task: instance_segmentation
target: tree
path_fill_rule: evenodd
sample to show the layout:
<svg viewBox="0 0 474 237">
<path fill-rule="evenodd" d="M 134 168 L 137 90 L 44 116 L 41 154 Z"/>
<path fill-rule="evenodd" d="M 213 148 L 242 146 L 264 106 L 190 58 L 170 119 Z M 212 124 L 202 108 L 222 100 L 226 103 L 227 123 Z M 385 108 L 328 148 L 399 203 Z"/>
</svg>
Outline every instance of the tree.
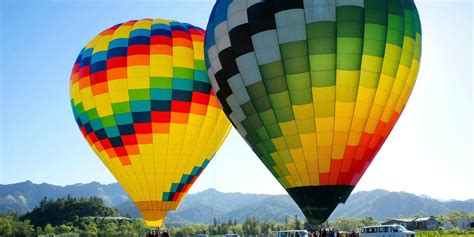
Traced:
<svg viewBox="0 0 474 237">
<path fill-rule="evenodd" d="M 233 225 L 230 227 L 230 231 L 235 234 L 239 234 L 241 236 L 245 235 L 244 234 L 243 230 L 243 226 L 240 224 L 235 224 L 237 225 Z"/>
<path fill-rule="evenodd" d="M 119 232 L 121 236 L 126 236 L 131 234 L 133 229 L 132 230 L 132 226 L 129 221 L 124 221 L 120 223 L 118 227 L 118 232 Z"/>
<path fill-rule="evenodd" d="M 440 222 L 445 223 L 451 223 L 453 226 L 457 226 L 458 221 L 461 219 L 467 218 L 471 218 L 474 219 L 474 214 L 470 214 L 466 212 L 462 211 L 453 211 L 455 212 L 451 212 L 444 215 L 442 215 L 437 218 Z"/>
<path fill-rule="evenodd" d="M 72 228 L 72 227 L 62 224 L 62 225 L 57 226 L 54 228 L 55 230 L 54 232 L 58 234 L 69 233 L 71 232 Z"/>
<path fill-rule="evenodd" d="M 364 226 L 379 225 L 379 222 L 372 217 L 356 218 L 350 218 L 344 217 L 342 218 L 338 218 L 333 222 L 329 224 L 330 227 L 338 229 L 338 230 L 349 231 L 349 232 L 353 230 L 358 229 Z"/>
<path fill-rule="evenodd" d="M 103 221 L 102 224 L 99 229 L 99 235 L 104 236 L 113 236 L 117 235 L 117 231 L 118 229 L 117 224 L 113 221 Z"/>
<path fill-rule="evenodd" d="M 301 222 L 298 218 L 298 215 L 295 215 L 294 217 L 294 221 L 295 225 L 294 226 L 295 230 L 300 230 L 301 228 Z"/>
<path fill-rule="evenodd" d="M 15 222 L 14 228 L 13 233 L 14 231 L 15 236 L 30 236 L 34 234 L 35 230 L 33 225 L 31 225 L 30 220 L 23 220 L 25 221 L 21 221 Z"/>
<path fill-rule="evenodd" d="M 132 228 L 134 233 L 143 233 L 147 231 L 149 229 L 144 220 L 140 218 L 137 218 L 133 220 L 132 224 Z"/>
<path fill-rule="evenodd" d="M 177 228 L 173 226 L 174 227 L 170 227 L 168 230 L 169 235 L 172 236 L 176 236 L 177 232 L 178 232 L 178 228 Z"/>
<path fill-rule="evenodd" d="M 195 232 L 192 226 L 188 225 L 187 225 L 183 227 L 182 230 L 184 236 L 188 236 L 196 234 L 195 233 Z"/>
<path fill-rule="evenodd" d="M 8 236 L 12 236 L 13 234 L 13 218 L 5 216 L 6 217 L 1 216 L 3 217 L 0 217 L 0 235 Z"/>
<path fill-rule="evenodd" d="M 31 220 L 32 225 L 43 227 L 49 223 L 54 226 L 58 226 L 67 222 L 76 222 L 81 217 L 95 216 L 100 217 L 104 217 L 111 216 L 115 217 L 119 215 L 118 211 L 106 206 L 102 200 L 98 197 L 84 198 L 79 199 L 68 196 L 69 197 L 52 200 L 43 199 L 38 207 L 36 207 L 33 211 L 22 216 L 19 220 Z"/>
<path fill-rule="evenodd" d="M 81 219 L 79 227 L 82 233 L 88 236 L 93 236 L 97 235 L 99 231 L 98 230 L 97 225 L 92 219 L 88 218 L 85 218 Z"/>
<path fill-rule="evenodd" d="M 42 231 L 46 234 L 54 233 L 54 228 L 51 226 L 52 225 L 48 223 L 44 228 L 44 231 Z"/>
<path fill-rule="evenodd" d="M 35 233 L 36 235 L 40 235 L 43 234 L 43 231 L 41 227 L 36 227 L 35 229 Z"/>
<path fill-rule="evenodd" d="M 79 229 L 79 232 L 87 236 L 94 235 L 98 234 L 97 233 L 97 228 L 96 224 L 93 219 L 89 218 L 81 218 L 76 222 L 75 221 L 74 226 Z"/>
<path fill-rule="evenodd" d="M 254 229 L 254 234 L 256 235 L 260 235 L 262 231 L 261 228 L 262 227 L 258 224 L 257 224 Z"/>
<path fill-rule="evenodd" d="M 337 218 L 335 221 L 330 224 L 331 227 L 343 231 L 347 231 L 349 232 L 355 229 L 357 229 L 363 226 L 364 226 L 361 222 L 356 220 L 357 219 L 349 218 Z"/>
<path fill-rule="evenodd" d="M 363 225 L 364 226 L 379 225 L 379 222 L 372 217 L 370 216 L 368 217 L 366 217 L 361 220 L 361 221 Z"/>
</svg>

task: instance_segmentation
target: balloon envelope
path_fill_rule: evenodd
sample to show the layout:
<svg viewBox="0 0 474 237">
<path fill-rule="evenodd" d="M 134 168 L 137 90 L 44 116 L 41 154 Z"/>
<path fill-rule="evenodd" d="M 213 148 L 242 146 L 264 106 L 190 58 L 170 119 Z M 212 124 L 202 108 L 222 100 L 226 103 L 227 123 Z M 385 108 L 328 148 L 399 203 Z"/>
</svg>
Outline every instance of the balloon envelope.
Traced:
<svg viewBox="0 0 474 237">
<path fill-rule="evenodd" d="M 71 103 L 76 121 L 82 133 L 92 148 L 133 200 L 149 226 L 156 227 L 160 226 L 168 210 L 175 210 L 186 193 L 216 152 L 227 135 L 230 128 L 230 124 L 222 111 L 208 80 L 204 60 L 204 30 L 184 23 L 159 19 L 145 19 L 119 24 L 99 34 L 81 51 L 74 66 L 70 82 Z"/>
<path fill-rule="evenodd" d="M 206 62 L 211 83 L 225 112 L 235 127 L 261 160 L 297 203 L 311 223 L 316 224 L 324 222 L 338 204 L 345 201 L 362 176 L 394 126 L 405 106 L 413 88 L 419 67 L 421 52 L 421 28 L 418 14 L 413 0 L 255 0 L 218 0 L 213 9 L 209 20 L 205 42 Z"/>
</svg>

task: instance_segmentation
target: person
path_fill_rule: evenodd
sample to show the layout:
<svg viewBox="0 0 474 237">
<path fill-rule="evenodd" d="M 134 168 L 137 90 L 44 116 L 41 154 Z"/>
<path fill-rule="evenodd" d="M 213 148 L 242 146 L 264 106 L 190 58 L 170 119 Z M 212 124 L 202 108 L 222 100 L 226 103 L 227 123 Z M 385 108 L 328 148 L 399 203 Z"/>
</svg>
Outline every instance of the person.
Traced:
<svg viewBox="0 0 474 237">
<path fill-rule="evenodd" d="M 155 231 L 153 230 L 149 230 L 146 235 L 148 237 L 155 237 Z"/>
<path fill-rule="evenodd" d="M 169 237 L 169 236 L 168 232 L 164 231 L 163 232 L 161 236 L 162 237 Z"/>
<path fill-rule="evenodd" d="M 161 237 L 160 230 L 161 229 L 153 229 L 149 231 L 147 235 L 147 237 Z"/>
<path fill-rule="evenodd" d="M 327 233 L 326 229 L 323 229 L 322 233 L 322 237 L 328 237 L 327 234 Z"/>
</svg>

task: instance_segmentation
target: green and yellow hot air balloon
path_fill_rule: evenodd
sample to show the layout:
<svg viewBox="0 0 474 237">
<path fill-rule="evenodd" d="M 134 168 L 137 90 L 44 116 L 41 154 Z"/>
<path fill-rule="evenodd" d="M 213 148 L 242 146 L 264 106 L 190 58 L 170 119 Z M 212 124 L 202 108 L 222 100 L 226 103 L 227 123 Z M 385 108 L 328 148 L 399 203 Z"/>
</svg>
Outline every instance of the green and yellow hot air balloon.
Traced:
<svg viewBox="0 0 474 237">
<path fill-rule="evenodd" d="M 312 224 L 319 224 L 325 221 L 338 204 L 345 201 L 366 170 L 394 126 L 403 110 L 413 89 L 419 68 L 421 52 L 421 29 L 419 16 L 413 0 L 218 0 L 213 9 L 209 20 L 205 42 L 206 63 L 210 80 L 224 111 L 235 127 L 261 160 L 292 197 Z"/>
</svg>

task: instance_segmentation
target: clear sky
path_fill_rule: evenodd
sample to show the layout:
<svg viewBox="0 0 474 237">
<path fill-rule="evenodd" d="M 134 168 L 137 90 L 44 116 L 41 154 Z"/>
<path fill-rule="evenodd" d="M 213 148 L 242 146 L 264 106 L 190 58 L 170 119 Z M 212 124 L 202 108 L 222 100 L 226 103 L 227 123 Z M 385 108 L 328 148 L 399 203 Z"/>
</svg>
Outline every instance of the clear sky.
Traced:
<svg viewBox="0 0 474 237">
<path fill-rule="evenodd" d="M 69 77 L 72 66 L 81 48 L 98 33 L 115 24 L 133 19 L 150 18 L 165 18 L 188 22 L 204 28 L 214 1 L 171 0 L 139 1 L 103 1 L 74 0 L 70 1 L 50 0 L 46 1 L 0 0 L 0 72 L 0 185 L 28 180 L 63 185 L 96 181 L 103 183 L 115 182 L 114 178 L 95 155 L 81 135 L 74 121 L 69 100 Z M 369 190 L 381 188 L 394 191 L 405 191 L 445 199 L 462 199 L 474 198 L 473 83 L 473 1 L 440 1 L 426 0 L 417 2 L 423 26 L 423 52 L 421 69 L 415 89 L 405 111 L 391 135 L 355 190 Z M 285 192 L 260 162 L 234 129 L 214 159 L 190 191 L 195 193 L 211 187 L 228 192 L 267 193 L 276 194 Z"/>
</svg>

